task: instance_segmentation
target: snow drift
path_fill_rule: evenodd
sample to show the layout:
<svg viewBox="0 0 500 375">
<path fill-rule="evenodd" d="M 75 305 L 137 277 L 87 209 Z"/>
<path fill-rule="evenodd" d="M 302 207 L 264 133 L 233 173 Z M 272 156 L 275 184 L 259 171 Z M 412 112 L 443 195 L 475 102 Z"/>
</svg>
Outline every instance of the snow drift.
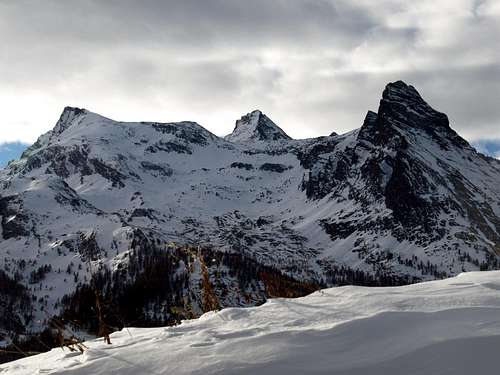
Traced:
<svg viewBox="0 0 500 375">
<path fill-rule="evenodd" d="M 298 299 L 273 299 L 258 307 L 248 308 L 228 308 L 218 312 L 207 313 L 197 320 L 188 320 L 175 327 L 161 328 L 125 329 L 112 335 L 112 346 L 96 340 L 85 343 L 90 348 L 83 354 L 70 353 L 60 349 L 0 366 L 0 374 L 18 375 L 27 374 L 234 374 L 403 374 L 445 374 L 496 373 L 498 369 L 498 349 L 500 345 L 500 271 L 464 273 L 454 278 L 400 287 L 382 287 L 374 288 L 350 286 L 326 289 Z"/>
</svg>

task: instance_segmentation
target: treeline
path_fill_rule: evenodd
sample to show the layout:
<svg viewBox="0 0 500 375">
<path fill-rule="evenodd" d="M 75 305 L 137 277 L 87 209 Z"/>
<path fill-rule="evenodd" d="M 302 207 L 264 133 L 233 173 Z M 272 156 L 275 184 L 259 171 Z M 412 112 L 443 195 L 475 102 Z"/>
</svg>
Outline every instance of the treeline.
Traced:
<svg viewBox="0 0 500 375">
<path fill-rule="evenodd" d="M 227 298 L 230 291 L 238 290 L 240 294 L 239 306 L 256 305 L 271 297 L 296 297 L 306 295 L 318 289 L 320 285 L 296 280 L 271 267 L 264 266 L 241 254 L 222 252 L 210 248 L 176 247 L 149 241 L 140 235 L 132 246 L 136 249 L 128 254 L 128 259 L 112 271 L 108 268 L 104 267 L 96 271 L 88 284 L 80 284 L 72 295 L 66 296 L 61 300 L 62 313 L 61 318 L 63 322 L 77 326 L 90 332 L 96 333 L 101 329 L 96 305 L 100 304 L 102 319 L 111 331 L 127 326 L 146 327 L 177 324 L 182 319 L 193 318 L 217 306 L 221 308 L 235 305 L 233 300 Z"/>
<path fill-rule="evenodd" d="M 329 264 L 325 272 L 326 278 L 325 283 L 331 286 L 356 285 L 363 286 L 398 286 L 412 284 L 422 280 L 417 277 L 406 275 L 397 275 L 381 271 L 371 272 L 367 272 L 360 270 L 350 268 L 343 265 Z"/>
<path fill-rule="evenodd" d="M 31 300 L 25 287 L 15 280 L 11 278 L 2 270 L 0 270 L 0 340 L 17 342 L 19 336 L 24 334 L 26 325 L 32 320 L 32 309 Z M 19 358 L 15 353 L 8 353 L 8 348 L 6 348 L 7 352 L 0 351 L 0 363 Z"/>
</svg>

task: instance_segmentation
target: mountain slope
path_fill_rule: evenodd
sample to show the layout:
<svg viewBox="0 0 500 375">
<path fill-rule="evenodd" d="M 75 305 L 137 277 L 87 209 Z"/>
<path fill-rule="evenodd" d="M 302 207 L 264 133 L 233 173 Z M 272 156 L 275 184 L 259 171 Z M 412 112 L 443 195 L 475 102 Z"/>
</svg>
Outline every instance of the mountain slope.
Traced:
<svg viewBox="0 0 500 375">
<path fill-rule="evenodd" d="M 28 296 L 29 303 L 8 299 L 18 313 L 14 318 L 16 329 L 1 327 L 12 341 L 12 332 L 27 334 L 47 330 L 54 315 L 83 321 L 81 329 L 97 331 L 94 289 L 98 289 L 109 308 L 108 317 L 115 329 L 131 322 L 146 326 L 168 324 L 220 307 L 256 305 L 273 296 L 298 296 L 324 286 L 348 284 L 393 285 L 444 277 L 478 269 L 498 269 L 500 246 L 500 162 L 478 153 L 450 128 L 447 117 L 431 108 L 412 87 L 400 81 L 386 85 L 377 114 L 369 111 L 361 128 L 345 134 L 295 141 L 258 110 L 237 121 L 234 132 L 223 140 L 195 123 L 137 123 L 117 122 L 83 109 L 66 107 L 53 130 L 45 134 L 16 161 L 0 172 L 0 270 Z M 110 316 L 122 315 L 121 321 Z"/>
<path fill-rule="evenodd" d="M 40 373 L 63 374 L 166 374 L 306 374 L 401 374 L 401 369 L 410 374 L 447 374 L 496 373 L 498 367 L 496 354 L 500 343 L 500 272 L 490 272 L 462 274 L 454 278 L 402 287 L 386 288 L 341 287 L 324 290 L 299 299 L 273 299 L 258 307 L 245 309 L 231 308 L 205 314 L 200 319 L 185 321 L 178 327 L 141 329 L 134 328 L 115 333 L 111 336 L 112 346 L 97 340 L 86 343 L 89 348 L 84 354 L 67 352 L 58 348 L 47 353 L 0 366 L 0 371 L 14 375 Z"/>
</svg>

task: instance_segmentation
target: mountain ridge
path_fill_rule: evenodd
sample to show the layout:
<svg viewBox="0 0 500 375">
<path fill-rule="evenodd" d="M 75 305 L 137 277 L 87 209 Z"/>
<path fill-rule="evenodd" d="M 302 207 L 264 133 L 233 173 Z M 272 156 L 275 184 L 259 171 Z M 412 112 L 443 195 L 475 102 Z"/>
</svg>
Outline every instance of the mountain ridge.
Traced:
<svg viewBox="0 0 500 375">
<path fill-rule="evenodd" d="M 236 122 L 232 137 L 220 138 L 196 123 L 118 122 L 80 108 L 66 107 L 53 130 L 43 135 L 21 157 L 0 172 L 0 268 L 31 300 L 30 304 L 4 297 L 17 307 L 17 334 L 39 333 L 49 328 L 53 317 L 76 317 L 83 323 L 82 330 L 96 330 L 96 317 L 91 308 L 96 299 L 91 287 L 96 285 L 109 302 L 109 316 L 119 314 L 144 325 L 172 324 L 183 318 L 198 316 L 216 306 L 253 306 L 272 296 L 297 296 L 320 287 L 349 284 L 370 285 L 398 285 L 455 275 L 463 271 L 500 268 L 500 162 L 479 154 L 449 126 L 448 117 L 429 106 L 413 87 L 399 81 L 386 86 L 377 112 L 369 111 L 361 127 L 345 134 L 298 140 L 292 139 L 260 110 L 253 111 Z"/>
</svg>

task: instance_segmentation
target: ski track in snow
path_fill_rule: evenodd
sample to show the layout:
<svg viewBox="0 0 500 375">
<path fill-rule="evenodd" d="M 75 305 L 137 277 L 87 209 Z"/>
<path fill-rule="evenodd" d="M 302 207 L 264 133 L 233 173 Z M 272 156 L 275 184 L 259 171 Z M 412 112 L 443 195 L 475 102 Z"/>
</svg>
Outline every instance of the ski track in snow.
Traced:
<svg viewBox="0 0 500 375">
<path fill-rule="evenodd" d="M 89 348 L 84 354 L 74 353 L 59 349 L 0 366 L 0 374 L 18 375 L 33 374 L 254 374 L 338 374 L 342 375 L 377 374 L 468 374 L 472 373 L 493 374 L 498 372 L 498 349 L 500 345 L 500 271 L 465 273 L 453 278 L 401 287 L 370 288 L 349 286 L 327 289 L 299 299 L 273 299 L 261 306 L 252 308 L 231 308 L 205 314 L 200 319 L 184 321 L 180 326 L 164 328 L 129 328 L 111 335 L 112 345 L 106 345 L 100 339 L 85 343 Z"/>
</svg>

